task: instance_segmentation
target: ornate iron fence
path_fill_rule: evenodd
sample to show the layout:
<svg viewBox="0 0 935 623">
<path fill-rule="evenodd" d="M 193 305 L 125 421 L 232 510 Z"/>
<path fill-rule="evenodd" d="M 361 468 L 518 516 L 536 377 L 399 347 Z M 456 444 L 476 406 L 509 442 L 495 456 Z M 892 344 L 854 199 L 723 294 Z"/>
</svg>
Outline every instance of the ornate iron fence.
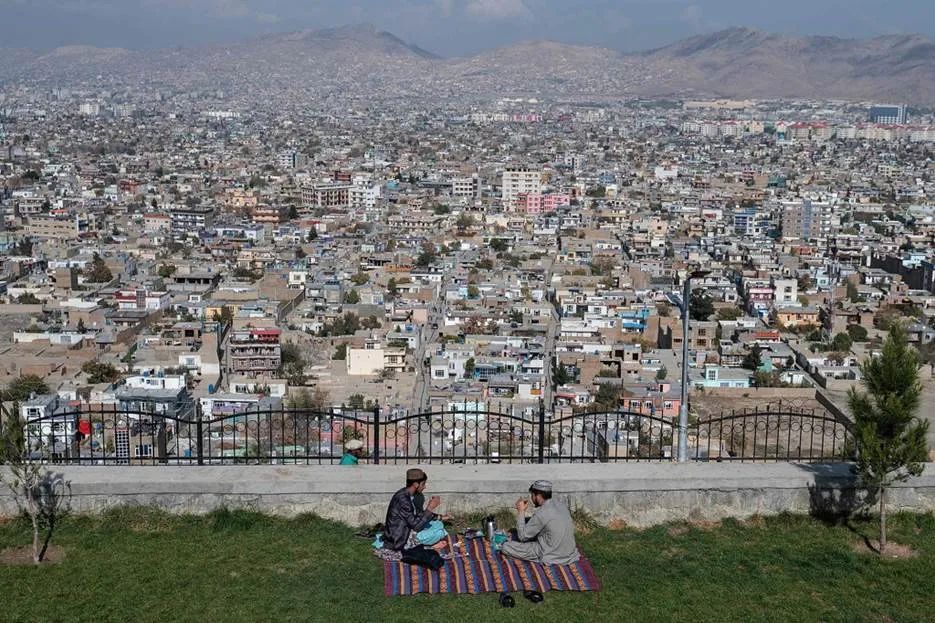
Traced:
<svg viewBox="0 0 935 623">
<path fill-rule="evenodd" d="M 649 413 L 619 410 L 554 413 L 540 406 L 519 412 L 503 407 L 475 409 L 468 403 L 457 408 L 413 414 L 385 413 L 378 407 L 365 410 L 278 409 L 206 417 L 196 402 L 169 413 L 99 408 L 59 412 L 20 420 L 25 448 L 30 459 L 53 463 L 108 465 L 332 464 L 340 461 L 348 440 L 359 439 L 366 449 L 363 461 L 375 463 L 533 463 L 655 461 L 675 460 L 678 441 L 678 420 Z M 697 461 L 832 461 L 853 459 L 854 446 L 848 423 L 822 412 L 779 405 L 724 414 L 688 425 L 689 457 Z"/>
</svg>

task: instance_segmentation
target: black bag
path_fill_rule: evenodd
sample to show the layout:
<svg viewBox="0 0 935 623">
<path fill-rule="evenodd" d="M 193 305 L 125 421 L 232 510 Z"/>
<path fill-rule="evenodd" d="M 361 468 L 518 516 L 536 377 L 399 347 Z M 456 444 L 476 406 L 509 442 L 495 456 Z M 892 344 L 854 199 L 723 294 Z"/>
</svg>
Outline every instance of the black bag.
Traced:
<svg viewBox="0 0 935 623">
<path fill-rule="evenodd" d="M 444 559 L 433 549 L 422 546 L 413 547 L 402 551 L 402 562 L 419 566 L 438 571 L 437 570 L 444 566 Z"/>
</svg>

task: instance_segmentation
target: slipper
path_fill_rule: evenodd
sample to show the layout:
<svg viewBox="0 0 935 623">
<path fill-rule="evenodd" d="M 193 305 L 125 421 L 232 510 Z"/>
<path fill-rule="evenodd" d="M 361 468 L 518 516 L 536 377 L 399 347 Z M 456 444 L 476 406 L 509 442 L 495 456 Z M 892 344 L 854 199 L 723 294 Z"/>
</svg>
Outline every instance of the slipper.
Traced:
<svg viewBox="0 0 935 623">
<path fill-rule="evenodd" d="M 524 591 L 524 597 L 533 603 L 540 603 L 544 601 L 544 597 L 541 592 L 535 591 Z"/>
<path fill-rule="evenodd" d="M 510 594 L 506 593 L 501 593 L 499 597 L 499 601 L 500 605 L 504 608 L 513 608 L 515 605 L 515 600 Z"/>
</svg>

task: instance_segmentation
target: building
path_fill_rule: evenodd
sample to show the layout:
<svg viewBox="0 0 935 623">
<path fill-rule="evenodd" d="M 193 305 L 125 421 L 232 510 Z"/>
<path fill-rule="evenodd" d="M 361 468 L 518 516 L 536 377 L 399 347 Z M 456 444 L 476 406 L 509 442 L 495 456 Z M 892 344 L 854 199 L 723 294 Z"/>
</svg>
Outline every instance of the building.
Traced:
<svg viewBox="0 0 935 623">
<path fill-rule="evenodd" d="M 282 224 L 289 221 L 289 210 L 288 206 L 282 205 L 277 206 L 263 204 L 252 207 L 251 214 L 253 223 L 260 224 Z"/>
<path fill-rule="evenodd" d="M 277 155 L 277 163 L 280 169 L 294 169 L 303 167 L 306 164 L 307 160 L 306 156 L 294 150 L 284 150 Z"/>
<path fill-rule="evenodd" d="M 239 374 L 253 378 L 261 376 L 273 376 L 280 367 L 281 363 L 280 330 L 275 328 L 254 328 L 237 329 L 232 331 L 229 341 L 229 367 L 232 374 Z"/>
<path fill-rule="evenodd" d="M 46 217 L 30 217 L 28 222 L 24 227 L 24 233 L 29 237 L 63 240 L 73 240 L 78 238 L 79 234 L 79 224 L 77 218 L 61 219 Z"/>
<path fill-rule="evenodd" d="M 149 291 L 145 289 L 137 289 L 135 290 L 123 290 L 117 291 L 114 297 L 119 310 L 138 310 L 155 311 L 167 309 L 171 302 L 171 295 L 167 292 Z"/>
<path fill-rule="evenodd" d="M 505 168 L 502 177 L 502 189 L 501 196 L 504 207 L 508 209 L 514 209 L 520 194 L 524 193 L 531 194 L 540 194 L 542 187 L 542 175 L 540 170 L 522 166 L 515 166 Z"/>
<path fill-rule="evenodd" d="M 336 182 L 306 186 L 301 189 L 301 199 L 304 206 L 308 207 L 337 208 L 350 206 L 350 192 L 354 185 L 347 183 Z"/>
<path fill-rule="evenodd" d="M 875 104 L 869 110 L 869 118 L 872 123 L 892 125 L 901 125 L 907 123 L 907 110 L 905 104 L 894 105 L 888 104 Z"/>
<path fill-rule="evenodd" d="M 808 198 L 803 198 L 798 200 L 782 202 L 782 238 L 788 240 L 800 239 L 805 240 L 822 240 L 833 234 L 836 229 L 837 220 L 834 215 L 833 203 L 829 201 L 821 201 Z"/>
<path fill-rule="evenodd" d="M 214 218 L 214 208 L 210 206 L 200 205 L 196 206 L 176 206 L 170 209 L 171 229 L 173 233 L 182 235 L 199 232 L 213 226 Z"/>
</svg>

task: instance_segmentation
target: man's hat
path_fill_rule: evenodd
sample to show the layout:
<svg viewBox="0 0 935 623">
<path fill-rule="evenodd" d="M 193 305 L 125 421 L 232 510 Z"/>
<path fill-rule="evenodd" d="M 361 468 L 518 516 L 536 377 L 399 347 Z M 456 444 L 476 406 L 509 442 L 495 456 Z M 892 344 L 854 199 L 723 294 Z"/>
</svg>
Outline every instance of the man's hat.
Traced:
<svg viewBox="0 0 935 623">
<path fill-rule="evenodd" d="M 551 481 L 545 480 L 536 480 L 530 487 L 530 491 L 536 491 L 546 493 L 552 492 L 553 485 Z"/>
<path fill-rule="evenodd" d="M 406 471 L 406 477 L 407 481 L 415 481 L 415 482 L 424 480 L 428 479 L 426 473 L 422 470 L 418 468 L 411 468 Z"/>
<path fill-rule="evenodd" d="M 364 443 L 358 439 L 353 439 L 348 441 L 345 445 L 345 450 L 350 451 L 362 449 L 364 447 Z"/>
</svg>

